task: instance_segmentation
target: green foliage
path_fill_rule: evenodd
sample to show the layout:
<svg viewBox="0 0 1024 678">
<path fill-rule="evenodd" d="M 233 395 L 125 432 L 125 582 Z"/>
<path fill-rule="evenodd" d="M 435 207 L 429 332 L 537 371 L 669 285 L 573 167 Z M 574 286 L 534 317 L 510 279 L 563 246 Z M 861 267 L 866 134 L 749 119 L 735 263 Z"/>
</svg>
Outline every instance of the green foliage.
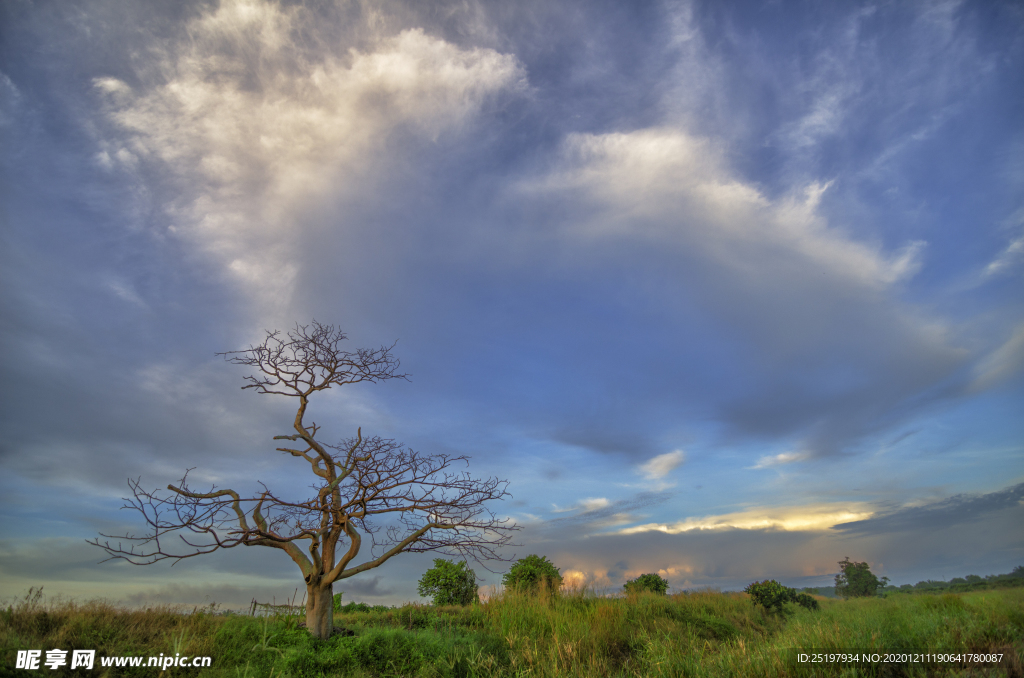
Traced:
<svg viewBox="0 0 1024 678">
<path fill-rule="evenodd" d="M 915 584 L 905 584 L 898 587 L 894 586 L 885 587 L 885 593 L 924 593 L 928 594 L 945 593 L 962 593 L 992 589 L 1024 587 L 1024 577 L 1016 576 L 1012 573 L 1007 574 L 989 575 L 983 577 L 972 574 L 962 578 L 958 577 L 949 581 L 933 580 L 921 581 Z M 1017 571 L 1024 572 L 1019 566 Z"/>
<path fill-rule="evenodd" d="M 658 594 L 665 595 L 669 586 L 669 582 L 656 573 L 650 573 L 641 575 L 635 579 L 627 581 L 623 589 L 628 593 L 633 593 L 650 592 Z"/>
<path fill-rule="evenodd" d="M 790 598 L 789 589 L 773 579 L 759 582 L 755 581 L 746 587 L 744 591 L 749 594 L 754 604 L 759 605 L 770 611 L 781 612 L 784 603 L 789 601 Z"/>
<path fill-rule="evenodd" d="M 557 592 L 561 586 L 562 580 L 559 569 L 544 557 L 536 555 L 530 555 L 524 558 L 519 559 L 503 577 L 502 582 L 506 589 L 518 591 L 535 591 L 545 586 L 549 591 Z"/>
<path fill-rule="evenodd" d="M 886 576 L 879 580 L 870 570 L 867 562 L 851 562 L 848 556 L 839 563 L 841 571 L 835 578 L 835 584 L 836 594 L 844 598 L 873 596 L 877 594 L 879 588 L 884 588 L 889 581 Z"/>
<path fill-rule="evenodd" d="M 357 612 L 386 611 L 393 609 L 385 605 L 374 605 L 372 606 L 362 602 L 351 602 L 334 609 L 337 612 L 348 614 Z"/>
<path fill-rule="evenodd" d="M 477 601 L 478 587 L 474 571 L 468 567 L 466 562 L 455 563 L 445 559 L 435 559 L 433 568 L 429 569 L 419 581 L 418 588 L 419 594 L 424 597 L 432 597 L 434 606 L 453 605 L 467 605 Z"/>
<path fill-rule="evenodd" d="M 785 586 L 774 580 L 766 580 L 761 582 L 753 582 L 744 589 L 750 596 L 755 605 L 760 605 L 769 611 L 781 614 L 784 610 L 785 603 L 792 602 L 810 610 L 815 610 L 819 608 L 818 602 L 812 597 L 806 593 L 799 593 L 795 589 Z"/>
<path fill-rule="evenodd" d="M 798 593 L 794 591 L 794 595 L 791 600 L 801 606 L 809 610 L 815 610 L 819 609 L 819 605 L 818 601 L 808 594 L 804 593 Z"/>
</svg>

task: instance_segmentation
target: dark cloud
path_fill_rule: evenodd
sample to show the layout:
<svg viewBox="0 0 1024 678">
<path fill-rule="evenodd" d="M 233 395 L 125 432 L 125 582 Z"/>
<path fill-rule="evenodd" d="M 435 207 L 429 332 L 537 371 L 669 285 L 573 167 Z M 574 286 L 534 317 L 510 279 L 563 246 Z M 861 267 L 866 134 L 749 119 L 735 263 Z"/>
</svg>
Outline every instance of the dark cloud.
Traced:
<svg viewBox="0 0 1024 678">
<path fill-rule="evenodd" d="M 915 532 L 925 534 L 956 525 L 986 520 L 994 513 L 1007 511 L 1019 515 L 1024 507 L 1024 483 L 1000 491 L 979 495 L 961 494 L 928 504 L 885 511 L 869 519 L 836 525 L 832 529 L 844 534 L 859 535 L 871 535 L 906 532 Z"/>
<path fill-rule="evenodd" d="M 551 529 L 558 530 L 561 524 L 578 524 L 582 523 L 592 528 L 603 524 L 610 519 L 614 519 L 618 516 L 633 516 L 634 512 L 668 502 L 672 497 L 672 493 L 664 492 L 659 493 L 651 492 L 644 492 L 629 498 L 612 502 L 605 506 L 589 509 L 585 507 L 577 509 L 569 515 L 550 519 L 547 523 L 547 527 L 541 529 Z"/>
<path fill-rule="evenodd" d="M 301 582 L 301 572 L 284 553 L 273 549 L 238 549 L 220 551 L 203 557 L 183 560 L 176 563 L 168 561 L 146 566 L 135 566 L 121 560 L 109 560 L 106 553 L 82 539 L 51 537 L 15 541 L 8 539 L 0 542 L 0 569 L 9 577 L 41 582 L 52 581 L 81 582 L 114 582 L 136 574 L 143 579 L 162 579 L 175 580 L 211 577 L 215 579 L 224 575 L 243 577 L 261 577 Z"/>
<path fill-rule="evenodd" d="M 376 597 L 393 595 L 397 591 L 392 587 L 382 585 L 382 577 L 376 576 L 369 579 L 347 579 L 335 584 L 336 590 L 343 590 L 348 593 L 364 596 Z"/>
<path fill-rule="evenodd" d="M 160 587 L 127 594 L 123 601 L 134 606 L 159 605 L 184 606 L 212 606 L 217 610 L 232 609 L 245 612 L 253 599 L 258 603 L 276 605 L 292 604 L 299 605 L 303 602 L 303 590 L 287 590 L 284 586 L 280 587 L 254 586 L 246 587 L 227 584 L 217 585 L 203 585 L 171 584 Z"/>
</svg>

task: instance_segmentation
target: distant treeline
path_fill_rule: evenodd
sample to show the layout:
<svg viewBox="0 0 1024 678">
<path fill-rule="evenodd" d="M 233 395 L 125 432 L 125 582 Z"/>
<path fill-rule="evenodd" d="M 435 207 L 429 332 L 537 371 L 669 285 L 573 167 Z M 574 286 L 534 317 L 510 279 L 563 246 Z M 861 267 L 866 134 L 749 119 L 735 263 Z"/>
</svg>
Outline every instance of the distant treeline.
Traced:
<svg viewBox="0 0 1024 678">
<path fill-rule="evenodd" d="M 1024 566 L 1016 566 L 1011 573 L 1003 574 L 982 576 L 971 574 L 964 577 L 956 577 L 948 581 L 925 580 L 914 584 L 890 585 L 879 590 L 885 594 L 894 593 L 923 593 L 946 592 L 954 593 L 990 589 L 1024 587 Z M 801 591 L 832 598 L 836 596 L 834 587 L 806 587 Z"/>
</svg>

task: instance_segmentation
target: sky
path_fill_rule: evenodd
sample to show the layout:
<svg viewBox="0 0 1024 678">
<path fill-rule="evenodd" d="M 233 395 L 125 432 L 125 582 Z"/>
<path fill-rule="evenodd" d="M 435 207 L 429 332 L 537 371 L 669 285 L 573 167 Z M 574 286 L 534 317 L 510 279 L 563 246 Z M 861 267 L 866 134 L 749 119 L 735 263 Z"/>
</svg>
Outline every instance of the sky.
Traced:
<svg viewBox="0 0 1024 678">
<path fill-rule="evenodd" d="M 252 489 L 260 480 L 302 499 L 310 481 L 305 464 L 274 450 L 295 415 L 291 400 L 240 389 L 247 371 L 216 356 L 316 319 L 345 330 L 351 350 L 391 345 L 409 379 L 348 386 L 316 396 L 310 408 L 328 443 L 362 432 L 395 439 L 420 452 L 468 455 L 472 475 L 507 479 L 511 496 L 491 508 L 520 526 L 504 556 L 546 555 L 570 582 L 610 593 L 641 573 L 659 572 L 675 591 L 709 587 L 732 591 L 765 577 L 797 586 L 830 586 L 845 556 L 898 584 L 1007 572 L 1024 562 L 1024 34 L 1024 8 L 1012 0 L 875 2 L 522 0 L 272 2 L 244 0 L 167 3 L 11 0 L 0 4 L 0 597 L 21 596 L 32 586 L 75 598 L 231 606 L 289 598 L 302 583 L 297 567 L 276 549 L 238 549 L 150 567 L 111 561 L 88 538 L 144 531 L 140 514 L 122 508 L 129 477 L 152 489 L 176 482 L 188 468 L 193 485 Z M 419 600 L 415 584 L 437 554 L 410 554 L 339 584 L 347 600 L 390 605 Z M 510 562 L 472 564 L 484 588 L 497 585 Z"/>
</svg>

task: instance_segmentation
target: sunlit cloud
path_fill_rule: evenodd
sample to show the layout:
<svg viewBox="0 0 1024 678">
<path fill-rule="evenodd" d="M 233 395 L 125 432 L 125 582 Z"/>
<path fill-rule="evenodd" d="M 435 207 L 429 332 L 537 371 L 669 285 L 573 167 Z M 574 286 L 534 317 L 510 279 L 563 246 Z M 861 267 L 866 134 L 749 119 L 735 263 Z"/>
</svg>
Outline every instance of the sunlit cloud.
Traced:
<svg viewBox="0 0 1024 678">
<path fill-rule="evenodd" d="M 577 570 L 568 570 L 561 572 L 562 578 L 562 589 L 577 589 L 582 588 L 591 582 L 591 576 L 585 572 Z"/>
<path fill-rule="evenodd" d="M 652 532 L 662 532 L 668 534 L 678 534 L 695 531 L 750 530 L 817 531 L 824 531 L 838 524 L 868 519 L 874 512 L 865 504 L 823 504 L 814 506 L 786 507 L 767 509 L 756 509 L 720 515 L 686 519 L 673 523 L 653 523 L 620 529 L 613 533 L 624 535 Z"/>
</svg>

